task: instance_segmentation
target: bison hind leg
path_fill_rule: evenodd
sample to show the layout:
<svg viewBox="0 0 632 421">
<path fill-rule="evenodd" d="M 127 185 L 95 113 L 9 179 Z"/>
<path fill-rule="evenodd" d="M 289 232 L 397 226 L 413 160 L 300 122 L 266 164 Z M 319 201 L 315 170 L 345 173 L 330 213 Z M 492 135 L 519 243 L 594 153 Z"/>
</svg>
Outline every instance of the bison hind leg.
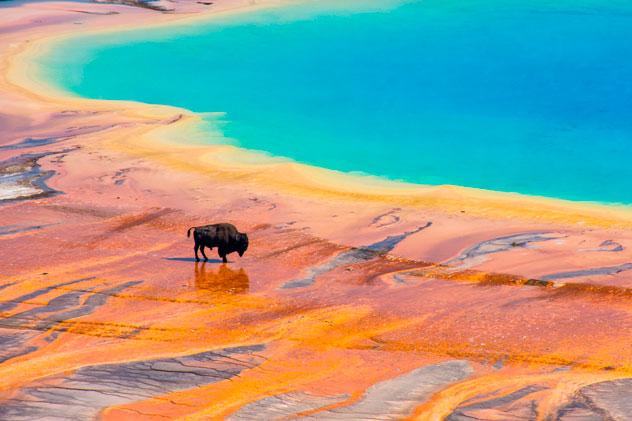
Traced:
<svg viewBox="0 0 632 421">
<path fill-rule="evenodd" d="M 203 245 L 201 245 L 200 249 L 203 256 L 206 262 L 207 260 L 208 262 L 208 258 L 205 253 L 205 246 Z"/>
<path fill-rule="evenodd" d="M 195 242 L 194 249 L 195 254 L 195 258 L 196 262 L 199 262 L 200 260 L 198 256 L 199 243 Z"/>
</svg>

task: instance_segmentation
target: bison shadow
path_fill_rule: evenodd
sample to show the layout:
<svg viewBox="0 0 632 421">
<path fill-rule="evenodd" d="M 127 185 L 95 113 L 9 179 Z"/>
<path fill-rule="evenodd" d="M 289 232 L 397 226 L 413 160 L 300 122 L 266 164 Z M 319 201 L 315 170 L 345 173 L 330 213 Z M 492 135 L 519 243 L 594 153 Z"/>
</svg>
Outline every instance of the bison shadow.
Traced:
<svg viewBox="0 0 632 421">
<path fill-rule="evenodd" d="M 169 258 L 164 258 L 165 260 L 183 262 L 196 262 L 196 258 L 178 257 L 167 257 Z M 221 259 L 209 259 L 207 263 L 223 263 Z M 229 261 L 228 263 L 234 263 Z"/>
</svg>

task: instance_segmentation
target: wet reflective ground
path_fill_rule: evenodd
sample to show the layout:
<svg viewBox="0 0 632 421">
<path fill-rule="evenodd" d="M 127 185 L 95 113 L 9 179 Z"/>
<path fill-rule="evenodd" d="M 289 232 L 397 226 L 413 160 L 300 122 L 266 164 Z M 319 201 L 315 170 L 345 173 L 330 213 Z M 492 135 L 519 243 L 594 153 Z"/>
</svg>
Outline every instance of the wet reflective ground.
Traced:
<svg viewBox="0 0 632 421">
<path fill-rule="evenodd" d="M 68 223 L 4 235 L 2 246 L 5 254 L 0 326 L 2 349 L 3 416 L 8 419 L 36 419 L 48 413 L 79 418 L 104 417 L 229 416 L 233 419 L 279 419 L 287 417 L 333 419 L 393 419 L 416 415 L 424 420 L 442 416 L 452 419 L 535 419 L 542 414 L 558 419 L 599 419 L 605 414 L 627 414 L 625 397 L 630 391 L 630 290 L 625 286 L 595 284 L 578 273 L 576 279 L 550 275 L 538 278 L 476 269 L 495 260 L 554 251 L 523 244 L 506 249 L 504 239 L 487 240 L 463 250 L 443 264 L 398 257 L 390 253 L 399 244 L 434 228 L 396 230 L 393 226 L 382 239 L 363 247 L 343 246 L 277 223 L 249 226 L 252 247 L 243 259 L 233 256 L 226 265 L 214 261 L 195 263 L 182 227 L 182 213 L 156 210 L 135 215 L 105 216 L 107 212 L 89 206 L 64 208 L 52 202 L 38 205 L 43 219 L 75 211 L 73 225 L 83 227 L 70 235 Z M 519 241 L 559 241 L 561 234 L 520 234 Z M 625 265 L 620 273 L 604 275 L 626 283 Z M 485 248 L 485 263 L 464 264 L 470 259 L 478 259 Z M 32 242 L 38 243 L 39 257 L 29 256 Z M 27 212 L 34 205 L 24 202 L 13 207 Z M 586 251 L 581 253 L 627 253 L 627 244 L 622 251 Z M 557 247 L 564 246 L 574 234 L 566 233 Z"/>
</svg>

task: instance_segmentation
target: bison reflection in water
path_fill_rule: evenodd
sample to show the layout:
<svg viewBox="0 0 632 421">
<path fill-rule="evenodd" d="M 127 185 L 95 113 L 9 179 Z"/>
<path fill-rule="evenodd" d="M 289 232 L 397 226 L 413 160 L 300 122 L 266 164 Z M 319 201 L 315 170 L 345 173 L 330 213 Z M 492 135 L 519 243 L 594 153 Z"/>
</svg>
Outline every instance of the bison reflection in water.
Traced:
<svg viewBox="0 0 632 421">
<path fill-rule="evenodd" d="M 201 263 L 195 262 L 195 286 L 197 289 L 229 294 L 241 294 L 249 292 L 249 278 L 244 269 L 234 270 L 225 265 L 220 265 L 216 272 L 212 267 L 207 270 L 205 262 Z"/>
<path fill-rule="evenodd" d="M 238 232 L 236 228 L 232 224 L 224 223 L 188 228 L 187 235 L 189 238 L 192 230 L 194 230 L 194 239 L 195 243 L 194 248 L 196 261 L 200 260 L 198 256 L 198 248 L 201 252 L 206 262 L 208 259 L 204 250 L 205 247 L 212 249 L 217 246 L 218 252 L 224 263 L 227 263 L 227 255 L 233 252 L 237 252 L 241 258 L 248 247 L 249 242 L 247 234 Z"/>
</svg>

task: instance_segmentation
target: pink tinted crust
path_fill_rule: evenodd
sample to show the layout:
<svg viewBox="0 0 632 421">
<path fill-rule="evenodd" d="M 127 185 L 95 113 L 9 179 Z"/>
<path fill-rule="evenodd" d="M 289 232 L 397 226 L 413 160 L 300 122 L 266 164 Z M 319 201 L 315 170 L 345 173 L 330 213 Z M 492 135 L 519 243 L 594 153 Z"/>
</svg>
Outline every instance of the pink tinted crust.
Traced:
<svg viewBox="0 0 632 421">
<path fill-rule="evenodd" d="M 282 403 L 284 416 L 317 415 L 329 420 L 346 415 L 385 417 L 439 418 L 453 414 L 489 419 L 530 418 L 535 407 L 539 417 L 590 414 L 594 407 L 580 407 L 589 395 L 596 409 L 614 414 L 628 390 L 624 379 L 630 376 L 632 352 L 629 341 L 631 328 L 632 236 L 630 210 L 471 190 L 452 186 L 434 187 L 400 185 L 363 177 L 355 177 L 254 155 L 228 146 L 208 146 L 195 142 L 199 117 L 184 110 L 124 102 L 99 102 L 65 96 L 33 78 L 28 63 L 55 38 L 76 32 L 185 22 L 251 7 L 248 1 L 216 1 L 212 6 L 177 0 L 174 14 L 118 5 L 59 2 L 31 3 L 0 10 L 0 174 L 28 173 L 14 188 L 26 187 L 28 195 L 0 204 L 0 271 L 2 275 L 0 335 L 8 341 L 0 366 L 1 397 L 5 410 L 25 411 L 24 399 L 54 412 L 54 402 L 33 390 L 60 391 L 83 379 L 82 387 L 104 388 L 104 380 L 94 374 L 107 369 L 127 399 L 91 405 L 89 415 L 115 420 L 175 417 L 248 419 L 248 413 L 276 414 L 270 396 Z M 250 247 L 243 258 L 231 254 L 229 265 L 193 263 L 192 240 L 185 237 L 188 227 L 222 221 L 232 222 L 250 237 Z M 162 369 L 183 381 L 177 389 L 162 381 L 151 387 L 136 378 L 141 395 L 125 394 L 126 379 L 117 377 L 130 362 L 147 362 L 148 371 Z M 179 362 L 213 368 L 227 377 L 188 384 Z M 228 355 L 224 361 L 201 363 L 192 356 L 211 351 Z M 273 7 L 281 3 L 260 1 L 253 7 Z M 80 410 L 65 402 L 67 411 Z"/>
</svg>

